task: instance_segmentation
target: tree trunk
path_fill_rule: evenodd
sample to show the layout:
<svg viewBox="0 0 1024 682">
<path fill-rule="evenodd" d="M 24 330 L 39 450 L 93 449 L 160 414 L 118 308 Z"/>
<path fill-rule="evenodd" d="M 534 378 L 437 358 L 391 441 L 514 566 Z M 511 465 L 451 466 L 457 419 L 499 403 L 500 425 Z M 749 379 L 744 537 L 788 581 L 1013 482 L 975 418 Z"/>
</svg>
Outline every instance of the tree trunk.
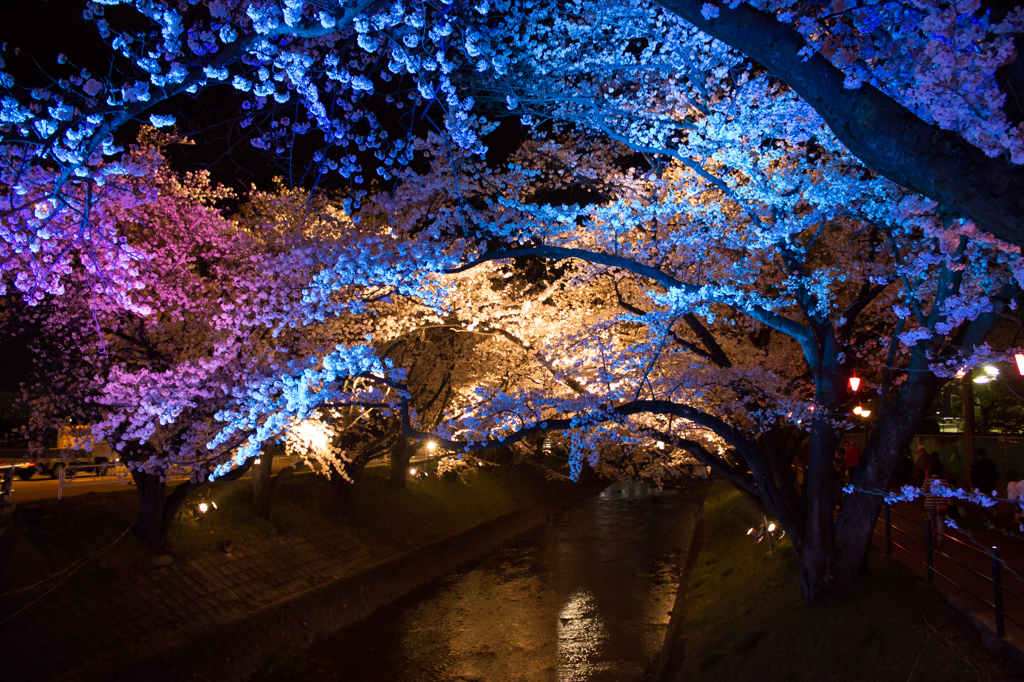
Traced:
<svg viewBox="0 0 1024 682">
<path fill-rule="evenodd" d="M 829 334 L 824 337 L 820 353 L 820 363 L 814 373 L 815 391 L 815 409 L 811 427 L 811 440 L 808 455 L 805 529 L 800 546 L 795 547 L 799 558 L 802 594 L 806 600 L 813 601 L 829 590 L 833 582 L 832 570 L 835 559 L 835 542 L 833 516 L 837 481 L 834 462 L 841 435 L 834 426 L 835 415 L 843 413 L 845 401 L 845 375 L 839 361 L 840 348 L 834 335 Z"/>
<path fill-rule="evenodd" d="M 283 454 L 284 449 L 281 444 L 273 442 L 267 442 L 263 446 L 259 459 L 259 464 L 252 464 L 252 479 L 255 510 L 260 517 L 270 520 L 272 512 L 273 487 L 271 479 L 273 460 L 275 456 Z"/>
<path fill-rule="evenodd" d="M 139 509 L 134 529 L 136 534 L 147 544 L 156 549 L 162 549 L 161 530 L 163 514 L 163 506 L 166 489 L 166 485 L 158 476 L 132 470 L 132 476 L 135 482 L 139 504 Z"/>
<path fill-rule="evenodd" d="M 166 495 L 166 483 L 162 481 L 160 476 L 132 470 L 132 475 L 136 485 L 139 502 L 139 509 L 134 529 L 137 535 L 147 544 L 158 551 L 163 551 L 169 529 L 174 517 L 191 492 L 195 490 L 202 482 L 189 480 L 178 485 L 170 495 Z"/>
<path fill-rule="evenodd" d="M 344 469 L 347 479 L 335 470 L 332 474 L 331 480 L 334 491 L 333 504 L 340 509 L 348 509 L 352 493 L 364 470 L 369 460 L 358 456 L 351 461 L 344 464 Z"/>
<path fill-rule="evenodd" d="M 861 571 L 866 554 L 871 545 L 872 538 L 883 499 L 877 492 L 863 492 L 885 490 L 900 455 L 907 450 L 919 420 L 908 420 L 905 424 L 910 428 L 892 429 L 871 449 L 869 457 L 861 458 L 864 465 L 853 481 L 856 490 L 845 497 L 836 525 L 836 545 L 838 553 L 834 572 L 836 584 L 842 586 L 850 585 Z"/>
<path fill-rule="evenodd" d="M 800 565 L 801 589 L 805 599 L 813 601 L 826 592 L 832 583 L 832 565 L 835 555 L 833 528 L 833 518 L 835 478 L 834 459 L 839 442 L 839 438 L 828 417 L 824 415 L 813 419 L 811 441 L 808 454 L 806 527 L 802 540 L 802 546 L 796 547 Z"/>
<path fill-rule="evenodd" d="M 408 472 L 410 459 L 415 450 L 416 441 L 405 437 L 400 437 L 399 441 L 392 450 L 391 455 L 391 460 L 390 481 L 393 486 L 400 488 L 405 488 Z"/>
<path fill-rule="evenodd" d="M 910 372 L 910 376 L 888 409 L 882 414 L 866 446 L 862 461 L 863 465 L 852 482 L 856 490 L 845 498 L 836 524 L 836 545 L 839 551 L 835 569 L 836 583 L 844 586 L 852 583 L 859 573 L 871 541 L 880 508 L 883 502 L 881 494 L 886 488 L 900 456 L 905 453 L 940 386 L 935 376 L 929 372 Z"/>
<path fill-rule="evenodd" d="M 944 382 L 928 369 L 931 361 L 925 347 L 920 344 L 914 348 L 908 367 L 907 379 L 888 409 L 880 416 L 878 424 L 865 448 L 864 466 L 854 482 L 855 486 L 864 492 L 854 492 L 844 503 L 837 522 L 836 543 L 841 550 L 836 567 L 836 575 L 840 584 L 847 585 L 855 578 L 872 538 L 873 529 L 882 502 L 878 494 L 885 489 L 898 459 L 909 445 L 927 409 Z M 962 352 L 968 355 L 988 336 L 1006 305 L 1001 303 L 994 311 L 980 316 L 968 325 L 960 341 Z"/>
</svg>

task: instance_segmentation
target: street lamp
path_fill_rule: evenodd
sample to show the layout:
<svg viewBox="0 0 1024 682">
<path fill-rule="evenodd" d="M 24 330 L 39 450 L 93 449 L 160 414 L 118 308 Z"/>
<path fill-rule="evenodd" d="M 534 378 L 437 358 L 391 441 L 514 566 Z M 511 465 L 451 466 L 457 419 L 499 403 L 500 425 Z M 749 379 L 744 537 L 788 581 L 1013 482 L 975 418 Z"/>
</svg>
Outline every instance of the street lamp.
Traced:
<svg viewBox="0 0 1024 682">
<path fill-rule="evenodd" d="M 999 369 L 992 365 L 987 365 L 983 367 L 984 373 L 973 378 L 973 382 L 979 384 L 986 384 L 994 380 L 999 375 Z"/>
<path fill-rule="evenodd" d="M 857 391 L 861 382 L 861 379 L 855 376 L 851 376 L 849 379 L 849 385 L 852 391 L 855 392 Z"/>
</svg>

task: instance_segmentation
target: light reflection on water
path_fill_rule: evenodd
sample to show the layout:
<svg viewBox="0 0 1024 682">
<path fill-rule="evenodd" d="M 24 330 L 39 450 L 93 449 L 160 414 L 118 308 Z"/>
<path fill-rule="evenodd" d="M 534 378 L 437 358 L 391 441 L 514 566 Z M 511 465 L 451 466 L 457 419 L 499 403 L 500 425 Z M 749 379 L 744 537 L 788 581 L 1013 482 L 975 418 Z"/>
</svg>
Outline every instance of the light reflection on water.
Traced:
<svg viewBox="0 0 1024 682">
<path fill-rule="evenodd" d="M 291 679 L 307 682 L 359 680 L 363 681 L 592 682 L 628 682 L 646 680 L 657 661 L 677 589 L 676 566 L 679 554 L 685 498 L 674 491 L 662 493 L 643 484 L 629 483 L 614 486 L 488 555 L 477 565 L 450 574 L 427 589 L 386 609 L 312 649 L 307 671 Z"/>
<path fill-rule="evenodd" d="M 581 590 L 572 596 L 559 615 L 558 634 L 558 682 L 578 682 L 588 680 L 596 673 L 605 672 L 608 666 L 607 662 L 594 662 L 600 651 L 603 640 L 607 637 L 593 598 L 589 593 Z"/>
</svg>

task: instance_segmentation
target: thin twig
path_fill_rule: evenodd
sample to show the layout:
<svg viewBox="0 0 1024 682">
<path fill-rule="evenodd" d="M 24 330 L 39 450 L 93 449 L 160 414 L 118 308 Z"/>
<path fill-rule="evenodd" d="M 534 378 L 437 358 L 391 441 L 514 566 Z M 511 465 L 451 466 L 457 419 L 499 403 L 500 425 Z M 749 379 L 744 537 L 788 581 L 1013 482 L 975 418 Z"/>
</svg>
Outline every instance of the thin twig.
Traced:
<svg viewBox="0 0 1024 682">
<path fill-rule="evenodd" d="M 907 682 L 911 682 L 912 679 L 924 650 L 924 649 L 931 635 L 926 635 L 925 639 L 920 650 L 914 665 L 907 679 Z"/>
<path fill-rule="evenodd" d="M 935 633 L 938 637 L 958 658 L 971 667 L 975 669 L 980 681 L 982 677 L 982 671 L 958 646 L 939 632 L 938 629 L 928 623 L 927 619 L 923 618 L 925 624 L 931 631 Z"/>
<path fill-rule="evenodd" d="M 134 526 L 134 524 L 126 529 L 121 535 L 108 545 L 100 549 L 95 551 L 82 560 L 59 581 L 49 589 L 17 611 L 0 621 L 0 625 L 2 625 L 29 608 L 63 584 L 74 573 L 91 560 L 100 554 L 110 549 L 120 541 Z M 48 581 L 55 576 L 50 577 L 34 585 L 16 590 L 0 595 L 0 597 L 22 592 L 31 589 Z M 68 571 L 67 567 L 64 571 Z"/>
</svg>

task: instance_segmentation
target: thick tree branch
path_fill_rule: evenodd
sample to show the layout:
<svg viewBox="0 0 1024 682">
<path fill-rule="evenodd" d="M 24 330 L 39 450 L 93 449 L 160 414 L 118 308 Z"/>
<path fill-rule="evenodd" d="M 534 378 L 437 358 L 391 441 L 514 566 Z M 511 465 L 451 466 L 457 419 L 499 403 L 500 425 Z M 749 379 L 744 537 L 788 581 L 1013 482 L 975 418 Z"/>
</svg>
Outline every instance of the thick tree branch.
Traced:
<svg viewBox="0 0 1024 682">
<path fill-rule="evenodd" d="M 980 228 L 1009 243 L 1024 247 L 1024 169 L 1001 158 L 990 158 L 959 135 L 926 122 L 882 92 L 866 84 L 857 89 L 844 88 L 845 74 L 818 53 L 806 60 L 797 52 L 806 46 L 803 37 L 789 25 L 779 22 L 774 15 L 743 3 L 733 9 L 719 2 L 720 16 L 707 21 L 700 11 L 705 0 L 657 0 L 659 4 L 706 32 L 756 60 L 782 80 L 818 112 L 834 133 L 861 162 L 894 182 L 921 193 L 975 222 Z"/>
<path fill-rule="evenodd" d="M 735 487 L 754 496 L 759 496 L 755 481 L 749 472 L 743 471 L 730 465 L 722 457 L 717 457 L 709 451 L 699 442 L 683 438 L 670 433 L 659 431 L 651 431 L 652 435 L 678 448 L 686 451 L 699 461 L 708 466 L 716 473 Z"/>
<path fill-rule="evenodd" d="M 469 270 L 483 263 L 522 256 L 534 256 L 556 260 L 575 258 L 588 262 L 618 268 L 651 279 L 667 289 L 674 289 L 697 295 L 706 300 L 722 303 L 738 309 L 758 321 L 791 337 L 799 343 L 809 364 L 814 367 L 818 364 L 819 350 L 810 330 L 794 321 L 756 305 L 739 306 L 732 296 L 717 297 L 700 287 L 681 281 L 656 268 L 625 257 L 582 249 L 546 245 L 484 252 L 471 262 L 444 271 L 449 274 L 455 274 Z"/>
</svg>

